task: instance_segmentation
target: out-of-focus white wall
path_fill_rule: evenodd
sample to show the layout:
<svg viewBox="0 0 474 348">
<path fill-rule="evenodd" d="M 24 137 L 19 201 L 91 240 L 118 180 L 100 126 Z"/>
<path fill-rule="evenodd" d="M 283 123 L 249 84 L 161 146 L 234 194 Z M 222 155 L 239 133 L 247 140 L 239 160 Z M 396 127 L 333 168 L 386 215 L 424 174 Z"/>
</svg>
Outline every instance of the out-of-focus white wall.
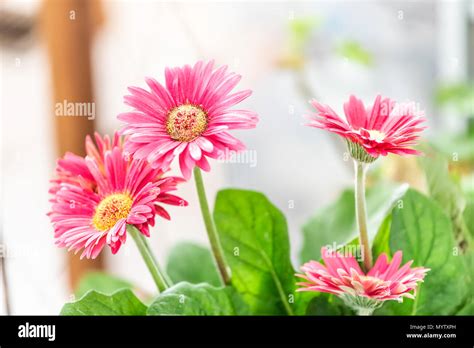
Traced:
<svg viewBox="0 0 474 348">
<path fill-rule="evenodd" d="M 55 248 L 51 227 L 46 214 L 49 208 L 48 183 L 55 163 L 52 133 L 51 102 L 48 63 L 44 50 L 38 44 L 31 49 L 5 50 L 3 46 L 0 58 L 0 94 L 1 126 L 0 131 L 1 177 L 0 220 L 4 243 L 3 250 L 6 254 L 6 261 L 10 295 L 13 314 L 50 314 L 57 313 L 67 295 L 67 270 L 62 251 Z M 11 8 L 23 12 L 34 13 L 38 6 L 37 2 L 12 2 Z"/>
</svg>

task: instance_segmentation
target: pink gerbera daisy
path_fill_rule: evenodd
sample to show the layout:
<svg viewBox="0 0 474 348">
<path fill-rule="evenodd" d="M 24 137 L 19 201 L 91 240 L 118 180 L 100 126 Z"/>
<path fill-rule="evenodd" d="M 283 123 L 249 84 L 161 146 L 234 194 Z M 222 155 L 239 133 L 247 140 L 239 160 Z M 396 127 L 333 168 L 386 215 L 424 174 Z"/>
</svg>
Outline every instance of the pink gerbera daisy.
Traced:
<svg viewBox="0 0 474 348">
<path fill-rule="evenodd" d="M 199 60 L 193 67 L 187 65 L 183 67 L 169 68 L 165 70 L 165 87 L 152 78 L 145 79 L 151 91 L 136 87 L 128 88 L 131 95 L 125 96 L 125 102 L 134 108 L 134 111 L 121 114 L 117 117 L 128 124 L 122 129 L 122 134 L 131 134 L 125 146 L 125 150 L 133 154 L 136 158 L 148 160 L 154 168 L 168 168 L 175 157 L 179 156 L 179 162 L 182 173 L 186 180 L 190 178 L 192 170 L 196 165 L 207 172 L 210 168 L 207 157 L 216 158 L 229 151 L 239 151 L 245 148 L 244 144 L 227 132 L 228 130 L 254 128 L 258 120 L 257 113 L 246 110 L 231 110 L 231 108 L 251 95 L 251 90 L 230 93 L 240 80 L 241 76 L 227 71 L 227 65 L 214 70 L 212 61 L 206 64 Z"/>
<path fill-rule="evenodd" d="M 315 99 L 310 102 L 317 110 L 316 114 L 308 116 L 309 121 L 308 126 L 325 129 L 341 136 L 347 140 L 352 157 L 362 162 L 372 162 L 381 155 L 385 156 L 389 153 L 401 155 L 413 154 L 417 155 L 421 153 L 411 147 L 416 145 L 420 132 L 427 127 L 421 125 L 425 120 L 422 112 L 416 111 L 414 103 L 403 103 L 397 104 L 390 99 L 377 96 L 372 108 L 366 108 L 360 99 L 353 96 L 344 105 L 346 119 L 340 118 L 329 106 L 320 104 Z"/>
<path fill-rule="evenodd" d="M 362 271 L 356 259 L 352 255 L 344 256 L 339 253 L 322 248 L 321 253 L 324 261 L 324 265 L 316 261 L 311 261 L 305 264 L 300 269 L 305 273 L 296 275 L 306 281 L 297 284 L 303 287 L 296 291 L 313 291 L 334 294 L 342 298 L 347 305 L 361 313 L 370 313 L 375 309 L 381 306 L 384 301 L 395 300 L 402 302 L 404 297 L 414 299 L 418 281 L 422 282 L 428 269 L 422 267 L 410 268 L 413 260 L 400 267 L 403 252 L 397 251 L 389 263 L 386 254 L 381 254 L 372 268 L 366 274 Z"/>
<path fill-rule="evenodd" d="M 52 209 L 48 214 L 54 226 L 56 245 L 78 252 L 82 250 L 81 258 L 95 258 L 107 243 L 115 255 L 126 239 L 126 230 L 127 224 L 135 226 L 144 236 L 149 236 L 149 225 L 153 226 L 156 214 L 169 220 L 169 214 L 158 204 L 163 203 L 174 205 L 187 205 L 187 203 L 177 196 L 170 194 L 183 179 L 175 177 L 163 177 L 163 170 L 154 169 L 145 161 L 129 158 L 123 151 L 122 139 L 116 133 L 112 141 L 108 136 L 102 137 L 96 133 L 96 147 L 90 137 L 86 137 L 86 150 L 87 154 L 85 158 L 68 152 L 63 158 L 58 160 L 56 171 L 57 178 L 51 181 Z"/>
</svg>

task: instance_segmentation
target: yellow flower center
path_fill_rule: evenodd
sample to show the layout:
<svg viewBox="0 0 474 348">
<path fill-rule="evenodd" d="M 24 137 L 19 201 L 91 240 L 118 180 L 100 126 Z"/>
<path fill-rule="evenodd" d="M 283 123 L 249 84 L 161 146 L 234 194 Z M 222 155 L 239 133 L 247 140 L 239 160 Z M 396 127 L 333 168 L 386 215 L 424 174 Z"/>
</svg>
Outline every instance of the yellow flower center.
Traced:
<svg viewBox="0 0 474 348">
<path fill-rule="evenodd" d="M 127 218 L 132 206 L 133 201 L 129 195 L 121 193 L 112 194 L 104 198 L 98 205 L 95 212 L 92 222 L 95 228 L 100 231 L 106 231 L 110 229 L 121 219 Z"/>
<path fill-rule="evenodd" d="M 376 141 L 380 142 L 384 140 L 386 136 L 384 133 L 377 130 L 368 130 L 368 132 L 370 136 L 371 139 Z"/>
<path fill-rule="evenodd" d="M 168 115 L 166 127 L 168 133 L 172 139 L 183 142 L 190 142 L 198 137 L 207 129 L 208 123 L 208 117 L 204 110 L 197 106 L 189 104 L 183 104 L 171 110 Z"/>
</svg>

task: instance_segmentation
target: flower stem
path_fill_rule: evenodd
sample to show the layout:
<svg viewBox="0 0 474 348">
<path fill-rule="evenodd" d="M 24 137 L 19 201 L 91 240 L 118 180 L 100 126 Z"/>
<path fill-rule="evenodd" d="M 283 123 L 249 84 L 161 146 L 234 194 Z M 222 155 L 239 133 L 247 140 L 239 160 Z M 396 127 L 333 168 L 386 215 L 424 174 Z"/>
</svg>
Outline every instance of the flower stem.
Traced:
<svg viewBox="0 0 474 348">
<path fill-rule="evenodd" d="M 230 270 L 226 263 L 223 251 L 214 221 L 211 215 L 204 187 L 201 171 L 197 166 L 194 169 L 194 175 L 198 197 L 199 199 L 201 210 L 211 247 L 215 263 L 219 272 L 223 285 L 229 285 L 231 280 Z"/>
<path fill-rule="evenodd" d="M 360 162 L 355 160 L 354 162 L 355 166 L 356 179 L 355 182 L 355 197 L 356 213 L 359 232 L 359 242 L 362 249 L 363 262 L 365 270 L 368 271 L 372 266 L 372 255 L 369 242 L 367 226 L 366 200 L 365 197 L 365 180 L 366 164 Z"/>
<path fill-rule="evenodd" d="M 135 242 L 151 274 L 159 292 L 162 292 L 167 289 L 171 285 L 169 281 L 160 268 L 151 250 L 147 241 L 143 235 L 135 226 L 131 225 L 127 225 L 127 230 L 131 235 Z"/>
</svg>

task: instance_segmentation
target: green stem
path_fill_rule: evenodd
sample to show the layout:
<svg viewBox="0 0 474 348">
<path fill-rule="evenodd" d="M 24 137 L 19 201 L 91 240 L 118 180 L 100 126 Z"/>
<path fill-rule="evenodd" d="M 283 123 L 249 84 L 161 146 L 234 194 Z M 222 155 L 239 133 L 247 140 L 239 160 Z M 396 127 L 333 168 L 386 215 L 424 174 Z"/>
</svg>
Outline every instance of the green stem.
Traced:
<svg viewBox="0 0 474 348">
<path fill-rule="evenodd" d="M 362 249 L 363 261 L 364 266 L 366 271 L 370 270 L 372 266 L 372 255 L 369 242 L 367 224 L 366 202 L 365 195 L 365 180 L 366 164 L 360 162 L 355 160 L 354 162 L 355 166 L 356 179 L 355 182 L 355 196 L 356 214 L 358 226 L 359 234 L 359 242 Z"/>
<path fill-rule="evenodd" d="M 230 270 L 226 263 L 223 251 L 214 221 L 210 212 L 202 177 L 201 170 L 196 166 L 194 169 L 194 175 L 196 186 L 198 196 L 202 214 L 214 258 L 215 263 L 219 272 L 223 285 L 229 285 L 231 281 Z"/>
<path fill-rule="evenodd" d="M 158 290 L 160 293 L 167 289 L 171 285 L 168 279 L 161 270 L 155 258 L 145 237 L 135 226 L 131 225 L 127 225 L 127 230 L 130 234 L 134 240 L 149 270 L 156 285 Z"/>
<path fill-rule="evenodd" d="M 140 235 L 146 246 L 149 252 L 149 254 L 152 258 L 154 264 L 158 270 L 159 273 L 163 279 L 166 286 L 168 288 L 174 285 L 173 281 L 170 279 L 166 271 L 162 270 L 150 246 L 145 236 L 143 236 L 140 232 Z"/>
</svg>

